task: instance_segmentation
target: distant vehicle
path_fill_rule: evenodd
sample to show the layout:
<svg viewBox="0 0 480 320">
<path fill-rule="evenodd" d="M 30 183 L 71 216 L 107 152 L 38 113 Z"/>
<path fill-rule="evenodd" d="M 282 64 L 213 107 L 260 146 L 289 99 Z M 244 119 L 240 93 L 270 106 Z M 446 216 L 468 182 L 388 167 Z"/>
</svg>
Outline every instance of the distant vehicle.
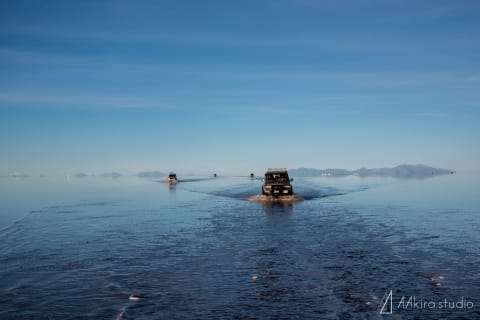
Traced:
<svg viewBox="0 0 480 320">
<path fill-rule="evenodd" d="M 217 177 L 217 174 L 215 173 L 212 175 L 215 177 Z"/>
<path fill-rule="evenodd" d="M 293 195 L 293 189 L 290 182 L 294 179 L 290 179 L 287 170 L 283 168 L 269 168 L 265 174 L 265 178 L 263 179 L 262 192 L 263 195 L 277 196 L 286 195 Z"/>
<path fill-rule="evenodd" d="M 175 173 L 170 173 L 168 177 L 167 178 L 167 183 L 171 185 L 176 184 L 178 181 L 177 177 Z"/>
<path fill-rule="evenodd" d="M 253 178 L 255 177 L 254 174 L 255 173 L 250 173 L 250 178 L 254 179 Z"/>
</svg>

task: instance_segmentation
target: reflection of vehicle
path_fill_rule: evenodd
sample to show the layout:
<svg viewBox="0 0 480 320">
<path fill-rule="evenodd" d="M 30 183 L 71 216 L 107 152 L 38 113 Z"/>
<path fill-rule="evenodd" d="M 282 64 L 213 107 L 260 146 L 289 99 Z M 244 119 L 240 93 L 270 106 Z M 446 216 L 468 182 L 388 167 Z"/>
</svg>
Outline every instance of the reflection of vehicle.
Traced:
<svg viewBox="0 0 480 320">
<path fill-rule="evenodd" d="M 293 195 L 293 189 L 291 185 L 287 170 L 283 168 L 269 168 L 265 174 L 264 182 L 262 186 L 262 194 L 265 195 L 279 196 L 280 195 Z"/>
<path fill-rule="evenodd" d="M 178 182 L 177 177 L 175 173 L 170 173 L 167 179 L 167 183 L 172 184 L 176 184 Z"/>
</svg>

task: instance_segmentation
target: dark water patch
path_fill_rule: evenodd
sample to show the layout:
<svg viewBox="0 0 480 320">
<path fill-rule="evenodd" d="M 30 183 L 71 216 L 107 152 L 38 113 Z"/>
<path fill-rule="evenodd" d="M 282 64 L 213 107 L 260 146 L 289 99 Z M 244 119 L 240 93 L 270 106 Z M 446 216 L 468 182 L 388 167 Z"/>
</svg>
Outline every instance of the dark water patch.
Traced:
<svg viewBox="0 0 480 320">
<path fill-rule="evenodd" d="M 59 210 L 55 212 L 58 214 L 72 214 L 79 213 L 79 211 L 77 210 Z"/>
<path fill-rule="evenodd" d="M 437 239 L 441 237 L 436 235 L 432 235 L 430 236 L 424 236 L 410 239 L 408 242 L 408 244 L 411 244 L 418 241 L 428 241 L 433 239 Z"/>
<path fill-rule="evenodd" d="M 58 205 L 50 206 L 44 209 L 47 210 L 53 209 L 56 210 L 68 210 L 69 208 L 88 207 L 102 207 L 109 206 L 107 207 L 113 206 L 117 204 L 117 202 L 113 201 L 89 201 L 85 200 L 87 201 L 81 201 L 77 203 L 72 204 Z"/>
<path fill-rule="evenodd" d="M 246 185 L 243 185 L 232 188 L 228 188 L 226 189 L 209 192 L 208 193 L 215 196 L 224 197 L 242 200 L 256 194 L 258 194 L 258 190 L 259 190 L 257 186 L 253 186 L 250 184 Z"/>
<path fill-rule="evenodd" d="M 274 198 L 272 197 L 263 199 L 262 191 L 261 184 L 256 185 L 252 185 L 252 183 L 246 183 L 233 187 L 229 187 L 218 190 L 207 190 L 199 188 L 194 189 L 190 188 L 184 189 L 191 192 L 208 194 L 214 196 L 259 202 L 269 202 L 270 199 L 277 200 L 288 199 L 288 197 L 282 197 Z M 344 195 L 354 192 L 358 192 L 367 190 L 367 187 L 360 187 L 355 189 L 343 190 L 327 187 L 320 187 L 314 188 L 307 185 L 294 185 L 294 197 L 291 201 L 311 200 Z"/>
<path fill-rule="evenodd" d="M 40 209 L 38 210 L 32 210 L 31 209 L 30 214 L 41 214 L 47 212 L 47 209 Z"/>
</svg>

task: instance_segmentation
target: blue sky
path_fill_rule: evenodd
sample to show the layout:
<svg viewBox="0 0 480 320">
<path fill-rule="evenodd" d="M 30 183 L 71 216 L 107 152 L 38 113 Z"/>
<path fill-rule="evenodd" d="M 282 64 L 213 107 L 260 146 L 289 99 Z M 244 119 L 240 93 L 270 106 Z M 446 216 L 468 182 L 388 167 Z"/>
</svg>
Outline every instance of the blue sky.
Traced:
<svg viewBox="0 0 480 320">
<path fill-rule="evenodd" d="M 274 0 L 258 1 L 1 1 L 0 7 L 0 175 L 13 171 L 41 174 L 112 171 L 131 172 L 154 170 L 194 173 L 249 174 L 272 166 L 334 168 L 384 167 L 405 163 L 420 163 L 459 170 L 476 170 L 480 159 L 480 39 L 480 3 L 476 1 L 389 1 L 360 0 L 350 1 Z"/>
</svg>

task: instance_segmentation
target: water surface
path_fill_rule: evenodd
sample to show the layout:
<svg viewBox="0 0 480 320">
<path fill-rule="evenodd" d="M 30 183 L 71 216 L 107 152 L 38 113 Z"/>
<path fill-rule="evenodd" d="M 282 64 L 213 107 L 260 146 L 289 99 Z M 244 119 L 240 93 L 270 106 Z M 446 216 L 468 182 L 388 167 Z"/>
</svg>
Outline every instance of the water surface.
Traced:
<svg viewBox="0 0 480 320">
<path fill-rule="evenodd" d="M 173 187 L 161 182 L 130 177 L 116 179 L 90 178 L 70 180 L 35 178 L 13 181 L 5 179 L 1 181 L 0 292 L 0 319 L 354 319 L 406 319 L 479 318 L 480 289 L 479 272 L 479 179 L 471 176 L 458 174 L 424 180 L 364 179 L 358 177 L 295 179 L 295 191 L 307 200 L 294 203 L 255 203 L 244 200 L 260 192 L 261 181 L 246 177 L 190 178 Z M 398 303 L 403 296 L 432 301 L 465 299 L 473 304 L 473 308 L 399 308 Z M 381 315 L 380 310 L 389 291 L 393 291 L 394 315 Z"/>
</svg>

